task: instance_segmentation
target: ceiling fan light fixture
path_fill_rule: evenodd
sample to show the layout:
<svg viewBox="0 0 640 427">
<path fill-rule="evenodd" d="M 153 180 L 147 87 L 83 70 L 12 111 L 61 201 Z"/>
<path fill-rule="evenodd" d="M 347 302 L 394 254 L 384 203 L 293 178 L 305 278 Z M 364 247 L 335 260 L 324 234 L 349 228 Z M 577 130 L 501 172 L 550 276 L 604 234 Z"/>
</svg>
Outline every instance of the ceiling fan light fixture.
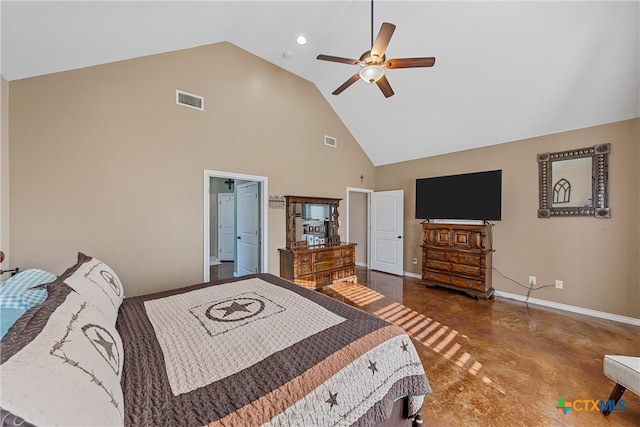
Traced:
<svg viewBox="0 0 640 427">
<path fill-rule="evenodd" d="M 384 76 L 385 72 L 384 68 L 378 65 L 369 65 L 362 68 L 359 73 L 360 78 L 364 81 L 368 83 L 374 83 Z"/>
</svg>

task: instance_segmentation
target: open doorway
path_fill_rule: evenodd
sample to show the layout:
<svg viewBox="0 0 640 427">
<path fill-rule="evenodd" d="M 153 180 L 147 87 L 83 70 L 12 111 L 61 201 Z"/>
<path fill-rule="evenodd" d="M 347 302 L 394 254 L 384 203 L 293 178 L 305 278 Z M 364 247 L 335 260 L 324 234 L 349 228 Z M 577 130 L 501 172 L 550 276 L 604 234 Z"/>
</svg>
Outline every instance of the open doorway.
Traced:
<svg viewBox="0 0 640 427">
<path fill-rule="evenodd" d="M 219 171 L 204 170 L 204 219 L 203 282 L 211 281 L 211 266 L 232 258 L 234 276 L 267 271 L 268 262 L 267 257 L 267 235 L 268 181 L 266 177 Z M 242 209 L 238 209 L 238 203 L 242 204 Z"/>
<path fill-rule="evenodd" d="M 369 225 L 370 217 L 369 207 L 370 203 L 370 195 L 374 190 L 349 187 L 347 187 L 346 208 L 346 241 L 350 243 L 356 243 L 356 265 L 369 268 L 369 249 L 370 229 Z"/>
<path fill-rule="evenodd" d="M 347 187 L 347 219 L 346 238 L 349 243 L 356 243 L 356 265 L 396 275 L 404 275 L 403 261 L 404 239 L 404 190 L 394 190 L 374 192 L 373 190 Z"/>
</svg>

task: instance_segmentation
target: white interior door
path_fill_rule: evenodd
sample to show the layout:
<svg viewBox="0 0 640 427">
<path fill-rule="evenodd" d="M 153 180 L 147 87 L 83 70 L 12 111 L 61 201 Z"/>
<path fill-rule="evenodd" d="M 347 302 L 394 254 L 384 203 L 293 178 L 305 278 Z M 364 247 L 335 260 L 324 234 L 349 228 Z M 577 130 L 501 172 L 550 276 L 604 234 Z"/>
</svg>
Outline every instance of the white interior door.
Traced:
<svg viewBox="0 0 640 427">
<path fill-rule="evenodd" d="M 235 256 L 236 242 L 235 217 L 235 195 L 231 193 L 218 193 L 218 260 L 223 261 L 234 261 Z"/>
<path fill-rule="evenodd" d="M 237 259 L 236 274 L 240 276 L 259 272 L 259 218 L 258 214 L 259 210 L 258 182 L 250 182 L 237 185 L 237 237 L 236 241 L 237 245 Z"/>
<path fill-rule="evenodd" d="M 371 243 L 370 268 L 376 270 L 398 275 L 403 275 L 403 206 L 404 194 L 402 190 L 371 192 Z"/>
</svg>

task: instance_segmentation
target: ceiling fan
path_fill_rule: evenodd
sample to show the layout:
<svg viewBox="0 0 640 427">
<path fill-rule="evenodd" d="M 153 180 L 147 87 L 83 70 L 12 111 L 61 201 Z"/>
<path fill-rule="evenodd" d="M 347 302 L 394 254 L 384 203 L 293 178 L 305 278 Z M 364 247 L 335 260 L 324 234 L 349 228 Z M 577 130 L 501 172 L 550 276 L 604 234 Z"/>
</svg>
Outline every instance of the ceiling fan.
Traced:
<svg viewBox="0 0 640 427">
<path fill-rule="evenodd" d="M 363 53 L 359 59 L 352 59 L 326 55 L 321 54 L 317 56 L 318 60 L 328 61 L 360 66 L 361 68 L 359 72 L 355 74 L 333 92 L 332 95 L 338 95 L 354 83 L 360 79 L 371 84 L 375 82 L 386 98 L 395 95 L 385 75 L 385 69 L 425 67 L 432 67 L 435 63 L 435 57 L 406 58 L 386 59 L 385 52 L 392 35 L 396 27 L 395 25 L 384 21 L 374 42 L 373 37 L 373 0 L 371 0 L 371 49 Z"/>
</svg>

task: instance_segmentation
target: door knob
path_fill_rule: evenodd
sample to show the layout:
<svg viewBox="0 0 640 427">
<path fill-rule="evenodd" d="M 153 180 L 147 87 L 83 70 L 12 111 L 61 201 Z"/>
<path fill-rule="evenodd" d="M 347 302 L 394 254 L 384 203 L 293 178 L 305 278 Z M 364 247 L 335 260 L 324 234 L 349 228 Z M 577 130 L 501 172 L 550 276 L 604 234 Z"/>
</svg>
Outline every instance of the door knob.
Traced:
<svg viewBox="0 0 640 427">
<path fill-rule="evenodd" d="M 241 238 L 241 236 L 237 236 L 237 240 L 240 240 Z"/>
<path fill-rule="evenodd" d="M 400 235 L 396 237 L 399 239 L 400 239 L 403 237 Z"/>
</svg>

